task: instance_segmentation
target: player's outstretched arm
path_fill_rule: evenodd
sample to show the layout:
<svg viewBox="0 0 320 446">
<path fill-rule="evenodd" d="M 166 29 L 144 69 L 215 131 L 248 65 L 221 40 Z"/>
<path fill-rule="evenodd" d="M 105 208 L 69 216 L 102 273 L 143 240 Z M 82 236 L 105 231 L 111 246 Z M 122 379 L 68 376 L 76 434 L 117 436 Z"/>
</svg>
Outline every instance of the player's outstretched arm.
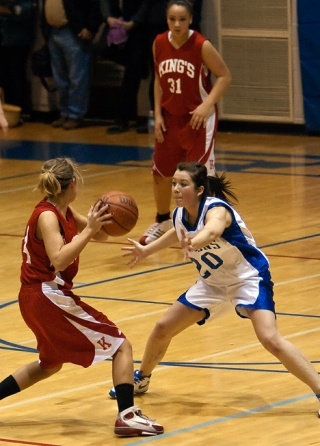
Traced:
<svg viewBox="0 0 320 446">
<path fill-rule="evenodd" d="M 120 248 L 127 252 L 122 256 L 133 256 L 127 263 L 131 268 L 143 259 L 152 254 L 156 252 L 171 246 L 178 241 L 178 237 L 174 228 L 172 228 L 163 235 L 158 239 L 148 245 L 144 246 L 138 242 L 132 239 L 128 238 L 131 245 Z"/>
</svg>

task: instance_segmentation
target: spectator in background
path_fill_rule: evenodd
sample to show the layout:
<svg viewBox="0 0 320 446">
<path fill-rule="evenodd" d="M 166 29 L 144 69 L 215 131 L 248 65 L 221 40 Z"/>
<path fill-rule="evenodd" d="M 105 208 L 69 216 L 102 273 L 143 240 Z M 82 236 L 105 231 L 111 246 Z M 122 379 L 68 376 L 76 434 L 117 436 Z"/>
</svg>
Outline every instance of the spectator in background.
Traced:
<svg viewBox="0 0 320 446">
<path fill-rule="evenodd" d="M 108 134 L 116 134 L 129 131 L 129 120 L 137 121 L 138 115 L 138 95 L 141 79 L 146 76 L 147 58 L 147 51 L 145 27 L 140 15 L 145 0 L 124 0 L 121 2 L 118 0 L 100 0 L 102 15 L 109 27 L 122 27 L 127 33 L 128 37 L 124 49 L 124 76 L 120 90 L 120 95 L 114 124 L 106 130 Z"/>
<path fill-rule="evenodd" d="M 202 8 L 203 0 L 191 0 L 190 3 L 192 4 L 193 12 L 193 16 L 191 25 L 191 29 L 201 32 L 201 26 L 202 12 Z"/>
<path fill-rule="evenodd" d="M 60 117 L 52 123 L 52 127 L 62 127 L 67 130 L 77 129 L 83 125 L 83 119 L 87 112 L 90 92 L 90 71 L 91 65 L 92 43 L 95 34 L 98 30 L 102 20 L 100 10 L 99 0 L 44 0 L 43 17 L 43 28 L 44 36 L 48 42 L 51 58 L 53 75 L 60 97 Z"/>
<path fill-rule="evenodd" d="M 0 2 L 0 85 L 3 89 L 7 103 L 21 107 L 24 114 L 30 112 L 30 93 L 27 78 L 27 61 L 31 47 L 34 41 L 34 37 L 36 10 L 37 5 L 35 0 L 9 0 Z"/>
</svg>

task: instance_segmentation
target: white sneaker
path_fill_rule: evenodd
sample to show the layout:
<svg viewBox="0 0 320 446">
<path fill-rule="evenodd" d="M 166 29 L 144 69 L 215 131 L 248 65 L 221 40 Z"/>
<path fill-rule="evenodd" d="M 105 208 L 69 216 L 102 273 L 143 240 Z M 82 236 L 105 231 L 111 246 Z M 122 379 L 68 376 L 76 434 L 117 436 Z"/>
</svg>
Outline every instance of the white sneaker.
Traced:
<svg viewBox="0 0 320 446">
<path fill-rule="evenodd" d="M 170 219 L 160 223 L 156 222 L 154 223 L 148 228 L 138 242 L 142 245 L 147 245 L 161 237 L 163 234 L 173 227 L 173 224 L 172 219 Z"/>
<path fill-rule="evenodd" d="M 142 394 L 148 391 L 149 386 L 151 377 L 151 375 L 147 376 L 142 376 L 140 370 L 135 370 L 134 373 L 134 394 Z M 114 399 L 118 398 L 117 397 L 115 387 L 113 387 L 109 392 L 109 396 Z"/>
<path fill-rule="evenodd" d="M 115 423 L 114 434 L 121 436 L 138 436 L 142 435 L 147 436 L 153 436 L 161 434 L 164 432 L 164 428 L 159 424 L 155 423 L 155 420 L 150 420 L 147 416 L 143 415 L 140 409 L 135 406 L 133 406 L 119 413 L 117 419 Z"/>
</svg>

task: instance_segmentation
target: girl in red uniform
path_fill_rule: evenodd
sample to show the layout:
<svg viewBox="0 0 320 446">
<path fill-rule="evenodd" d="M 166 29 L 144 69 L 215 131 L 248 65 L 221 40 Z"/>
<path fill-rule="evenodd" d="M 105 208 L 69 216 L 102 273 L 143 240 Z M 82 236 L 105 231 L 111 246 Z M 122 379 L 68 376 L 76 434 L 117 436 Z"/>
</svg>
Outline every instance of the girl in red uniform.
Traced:
<svg viewBox="0 0 320 446">
<path fill-rule="evenodd" d="M 231 75 L 223 59 L 209 41 L 196 31 L 190 30 L 189 27 L 192 22 L 192 5 L 186 0 L 170 0 L 167 7 L 167 20 L 169 31 L 157 36 L 153 45 L 155 72 L 154 94 L 155 106 L 155 134 L 156 138 L 152 172 L 153 178 L 154 195 L 157 211 L 156 222 L 148 228 L 140 240 L 141 244 L 146 245 L 157 239 L 165 232 L 173 226 L 170 217 L 171 185 L 172 177 L 178 163 L 184 161 L 197 161 L 206 165 L 209 175 L 215 175 L 214 145 L 217 127 L 217 113 L 216 104 L 227 90 L 231 81 Z M 211 74 L 215 76 L 215 82 L 211 84 Z"/>
<path fill-rule="evenodd" d="M 73 280 L 78 271 L 79 255 L 91 239 L 104 240 L 108 237 L 101 227 L 111 219 L 112 215 L 107 213 L 108 205 L 102 206 L 100 202 L 91 207 L 86 217 L 81 215 L 68 205 L 76 198 L 78 187 L 83 181 L 77 165 L 70 158 L 58 158 L 47 161 L 42 167 L 38 188 L 45 197 L 35 207 L 27 224 L 22 246 L 21 286 L 19 296 L 19 304 L 22 316 L 28 326 L 36 336 L 39 360 L 24 366 L 17 370 L 0 383 L 0 400 L 24 389 L 60 371 L 64 363 L 72 363 L 85 367 L 97 362 L 112 357 L 112 369 L 113 379 L 118 395 L 118 416 L 116 420 L 114 432 L 118 435 L 132 436 L 137 435 L 155 435 L 163 433 L 163 427 L 143 415 L 138 407 L 134 406 L 133 397 L 133 369 L 132 348 L 125 336 L 105 315 L 83 302 L 72 292 Z"/>
</svg>

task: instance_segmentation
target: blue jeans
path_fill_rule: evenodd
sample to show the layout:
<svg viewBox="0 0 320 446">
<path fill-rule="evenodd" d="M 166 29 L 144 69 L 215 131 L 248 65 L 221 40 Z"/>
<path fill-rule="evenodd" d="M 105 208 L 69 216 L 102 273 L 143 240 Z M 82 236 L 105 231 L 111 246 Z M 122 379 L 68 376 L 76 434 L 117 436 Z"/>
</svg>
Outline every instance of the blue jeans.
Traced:
<svg viewBox="0 0 320 446">
<path fill-rule="evenodd" d="M 50 51 L 53 76 L 60 95 L 60 110 L 61 116 L 73 119 L 82 119 L 87 112 L 88 106 L 90 83 L 91 44 L 91 42 L 80 40 L 67 25 L 60 28 L 50 28 L 50 33 L 48 41 L 49 51 Z"/>
</svg>

